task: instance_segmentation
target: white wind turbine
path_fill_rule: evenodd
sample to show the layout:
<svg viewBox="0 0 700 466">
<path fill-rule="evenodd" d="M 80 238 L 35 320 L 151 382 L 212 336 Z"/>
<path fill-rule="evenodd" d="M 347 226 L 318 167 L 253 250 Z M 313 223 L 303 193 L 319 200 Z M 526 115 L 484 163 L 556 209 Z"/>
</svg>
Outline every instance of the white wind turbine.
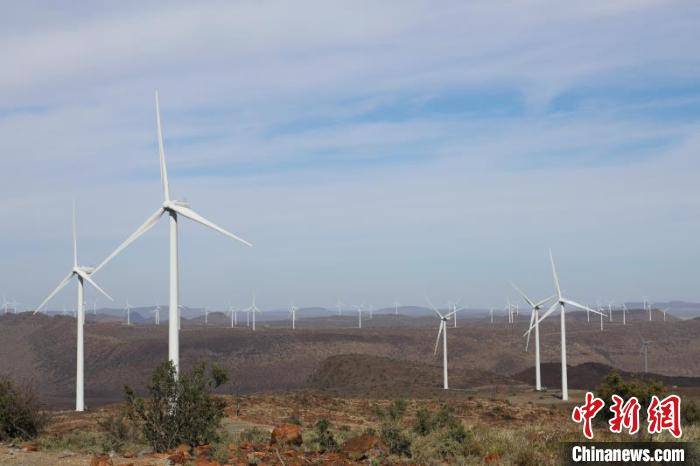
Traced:
<svg viewBox="0 0 700 466">
<path fill-rule="evenodd" d="M 130 315 L 131 307 L 127 298 L 126 303 L 126 309 L 125 307 L 126 319 L 127 319 L 126 324 L 127 326 L 131 325 L 130 319 Z"/>
<path fill-rule="evenodd" d="M 534 326 L 535 334 L 535 366 L 536 388 L 537 392 L 541 390 L 540 354 L 539 323 L 538 325 L 539 316 L 539 312 L 545 304 L 552 300 L 554 296 L 549 297 L 536 303 L 531 300 L 522 290 L 515 285 L 511 283 L 511 285 L 522 297 L 531 308 L 530 328 Z M 531 331 L 529 330 L 522 336 L 527 336 L 525 351 L 528 351 L 529 342 Z"/>
<path fill-rule="evenodd" d="M 246 309 L 246 313 L 247 311 L 249 316 L 252 312 L 252 330 L 255 331 L 256 329 L 256 313 L 261 313 L 262 311 L 258 308 L 257 307 L 256 302 L 256 298 L 255 294 L 253 294 L 252 301 L 252 305 L 248 308 Z"/>
<path fill-rule="evenodd" d="M 236 309 L 231 305 L 229 305 L 230 320 L 231 318 L 230 324 L 231 328 L 238 325 L 237 324 L 237 309 Z"/>
<path fill-rule="evenodd" d="M 339 297 L 336 303 L 336 307 L 338 312 L 338 316 L 342 316 L 342 308 L 343 304 Z"/>
<path fill-rule="evenodd" d="M 156 306 L 152 311 L 154 314 L 154 322 L 156 326 L 160 325 L 160 307 L 161 306 L 157 305 Z"/>
<path fill-rule="evenodd" d="M 7 300 L 5 295 L 3 293 L 3 300 L 4 314 L 7 314 L 8 312 L 8 308 L 12 303 L 12 302 Z"/>
<path fill-rule="evenodd" d="M 395 312 L 395 316 L 398 316 L 398 308 L 400 304 L 396 299 L 394 302 Z"/>
<path fill-rule="evenodd" d="M 490 323 L 493 324 L 493 308 L 490 308 Z"/>
<path fill-rule="evenodd" d="M 48 296 L 34 311 L 34 314 L 38 313 L 49 301 L 52 297 L 68 284 L 73 277 L 77 278 L 77 303 L 78 307 L 76 316 L 77 326 L 76 363 L 76 411 L 84 411 L 85 407 L 84 402 L 84 332 L 85 310 L 84 304 L 85 282 L 89 283 L 112 302 L 113 300 L 108 294 L 93 281 L 90 277 L 95 271 L 92 267 L 82 266 L 78 265 L 77 248 L 76 217 L 74 203 L 73 208 L 72 230 L 73 228 L 73 266 L 70 272 Z"/>
<path fill-rule="evenodd" d="M 162 205 L 130 236 L 95 269 L 98 270 L 138 238 L 151 229 L 165 213 L 169 218 L 169 258 L 170 264 L 169 277 L 169 358 L 175 366 L 175 370 L 179 371 L 179 313 L 178 309 L 179 295 L 178 246 L 178 217 L 183 216 L 251 247 L 250 243 L 216 225 L 191 209 L 187 203 L 175 200 L 171 198 L 170 190 L 165 161 L 164 148 L 159 105 L 158 93 L 156 90 L 155 94 L 157 137 L 163 195 Z"/>
<path fill-rule="evenodd" d="M 626 325 L 626 313 L 627 311 L 625 303 L 622 303 L 622 309 L 623 325 Z"/>
<path fill-rule="evenodd" d="M 292 321 L 292 329 L 295 329 L 296 313 L 298 310 L 298 308 L 293 304 L 291 304 L 289 309 L 289 313 Z"/>
<path fill-rule="evenodd" d="M 662 310 L 663 316 L 663 321 L 666 322 L 667 320 L 667 311 L 671 308 L 665 308 Z"/>
<path fill-rule="evenodd" d="M 362 315 L 363 305 L 361 304 L 356 306 L 355 306 L 357 310 L 358 314 L 358 328 L 361 329 L 362 327 Z"/>
<path fill-rule="evenodd" d="M 209 311 L 208 313 L 208 309 L 205 305 L 204 309 L 205 319 L 205 326 L 208 325 L 208 317 Z"/>
<path fill-rule="evenodd" d="M 608 307 L 609 315 L 608 313 L 609 318 L 609 322 L 612 322 L 613 320 L 613 307 L 612 302 L 609 302 Z"/>
<path fill-rule="evenodd" d="M 431 307 L 440 319 L 440 323 L 435 346 L 434 353 L 436 356 L 441 334 L 443 337 L 443 387 L 445 390 L 449 389 L 448 378 L 447 351 L 447 324 L 450 319 L 454 315 L 454 311 L 444 315 L 440 313 L 430 300 L 426 296 L 426 300 Z"/>
<path fill-rule="evenodd" d="M 448 302 L 448 310 L 452 310 L 454 328 L 457 328 L 457 312 L 462 310 L 464 308 L 457 308 L 457 304 L 461 301 L 461 298 L 453 302 Z"/>
<path fill-rule="evenodd" d="M 603 308 L 599 306 L 600 316 L 600 331 L 603 331 L 604 329 L 603 316 L 604 318 Z"/>
<path fill-rule="evenodd" d="M 562 401 L 568 401 L 568 382 L 566 360 L 566 337 L 565 314 L 566 305 L 598 314 L 602 314 L 599 311 L 591 309 L 585 306 L 563 297 L 562 294 L 551 250 L 550 251 L 550 261 L 552 269 L 552 273 L 556 291 L 556 300 L 548 310 L 540 318 L 537 322 L 538 324 L 550 315 L 559 305 L 560 311 L 561 352 Z"/>
<path fill-rule="evenodd" d="M 373 313 L 374 309 L 373 305 L 370 304 L 369 307 L 369 311 L 370 319 L 373 319 Z"/>
</svg>

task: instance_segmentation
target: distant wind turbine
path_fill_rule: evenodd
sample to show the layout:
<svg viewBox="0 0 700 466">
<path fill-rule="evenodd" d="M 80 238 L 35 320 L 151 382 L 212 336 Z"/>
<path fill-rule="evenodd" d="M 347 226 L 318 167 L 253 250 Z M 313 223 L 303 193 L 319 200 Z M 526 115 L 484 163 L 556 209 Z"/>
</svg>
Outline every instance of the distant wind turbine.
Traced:
<svg viewBox="0 0 700 466">
<path fill-rule="evenodd" d="M 394 302 L 395 312 L 395 316 L 398 316 L 398 309 L 399 305 L 400 305 L 398 301 L 395 300 Z"/>
<path fill-rule="evenodd" d="M 49 301 L 53 296 L 66 286 L 74 276 L 77 280 L 77 310 L 76 319 L 77 323 L 76 374 L 76 411 L 84 411 L 85 407 L 84 402 L 84 329 L 85 312 L 84 303 L 85 282 L 89 283 L 112 302 L 113 299 L 89 277 L 96 272 L 92 267 L 82 266 L 78 265 L 76 223 L 75 204 L 74 202 L 72 223 L 73 235 L 73 266 L 70 272 L 49 295 L 34 311 L 34 314 L 38 313 Z"/>
<path fill-rule="evenodd" d="M 157 137 L 163 195 L 162 205 L 128 238 L 95 269 L 98 270 L 137 239 L 153 227 L 164 214 L 169 215 L 169 232 L 170 236 L 169 257 L 170 262 L 169 279 L 169 359 L 174 364 L 176 373 L 179 369 L 179 322 L 178 313 L 179 291 L 178 252 L 178 216 L 186 217 L 211 229 L 223 234 L 248 246 L 252 246 L 250 243 L 211 222 L 190 208 L 188 204 L 171 198 L 170 190 L 165 160 L 163 139 L 159 106 L 158 92 L 156 90 L 155 97 L 157 132 Z"/>
<path fill-rule="evenodd" d="M 451 308 L 453 319 L 454 328 L 457 328 L 457 314 L 459 310 L 460 312 L 463 308 L 460 307 L 458 310 L 457 306 L 458 304 L 461 300 L 461 298 L 454 302 L 448 303 L 448 311 Z"/>
<path fill-rule="evenodd" d="M 357 310 L 358 314 L 358 328 L 361 329 L 362 327 L 362 311 L 363 305 L 361 304 L 356 306 L 355 306 Z"/>
<path fill-rule="evenodd" d="M 561 369 L 562 391 L 562 401 L 568 401 L 568 382 L 566 360 L 566 337 L 565 314 L 566 305 L 598 314 L 602 314 L 599 311 L 591 309 L 585 306 L 563 297 L 562 294 L 551 250 L 550 251 L 550 261 L 552 269 L 552 273 L 556 292 L 556 300 L 537 322 L 538 323 L 542 321 L 550 315 L 559 305 L 560 311 L 561 352 Z"/>
<path fill-rule="evenodd" d="M 231 318 L 230 324 L 231 328 L 238 325 L 237 324 L 237 309 L 236 309 L 231 305 L 229 305 L 230 320 Z"/>
<path fill-rule="evenodd" d="M 342 308 L 343 304 L 339 297 L 336 303 L 336 307 L 338 312 L 338 316 L 342 316 Z"/>
<path fill-rule="evenodd" d="M 622 303 L 622 311 L 623 321 L 623 325 L 626 325 L 626 317 L 627 309 L 625 303 Z"/>
<path fill-rule="evenodd" d="M 157 305 L 156 306 L 152 312 L 154 313 L 154 322 L 156 326 L 160 325 L 160 307 L 161 306 Z"/>
<path fill-rule="evenodd" d="M 449 389 L 448 378 L 448 367 L 447 363 L 448 359 L 447 354 L 447 324 L 454 314 L 454 311 L 444 315 L 440 313 L 430 300 L 426 296 L 426 300 L 431 307 L 440 319 L 440 323 L 435 346 L 434 353 L 436 356 L 441 335 L 442 333 L 443 339 L 443 389 L 447 390 Z"/>
<path fill-rule="evenodd" d="M 537 392 L 541 390 L 540 356 L 540 349 L 539 326 L 538 322 L 539 318 L 539 312 L 543 306 L 552 300 L 556 296 L 551 296 L 538 302 L 533 301 L 519 288 L 514 284 L 510 284 L 521 296 L 531 308 L 530 327 L 534 326 L 535 334 L 535 366 L 536 388 Z M 529 330 L 522 336 L 527 336 L 525 351 L 528 351 L 529 342 L 531 331 Z"/>
<path fill-rule="evenodd" d="M 289 309 L 289 313 L 292 321 L 292 329 L 295 329 L 296 313 L 298 309 L 294 304 L 291 304 Z"/>
<path fill-rule="evenodd" d="M 130 318 L 130 314 L 131 308 L 128 299 L 126 301 L 126 306 L 125 310 L 126 314 L 126 320 L 127 318 L 126 324 L 127 326 L 131 325 Z"/>
<path fill-rule="evenodd" d="M 252 330 L 255 331 L 256 329 L 256 313 L 261 313 L 261 309 L 257 308 L 256 301 L 256 296 L 257 295 L 253 294 L 252 301 L 252 303 L 250 307 L 246 309 L 247 312 L 252 313 Z"/>
</svg>

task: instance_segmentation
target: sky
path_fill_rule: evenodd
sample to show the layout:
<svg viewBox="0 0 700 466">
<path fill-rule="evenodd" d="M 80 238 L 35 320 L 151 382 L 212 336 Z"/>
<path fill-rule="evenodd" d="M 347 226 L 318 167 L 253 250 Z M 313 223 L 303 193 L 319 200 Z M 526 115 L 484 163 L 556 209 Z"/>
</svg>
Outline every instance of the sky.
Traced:
<svg viewBox="0 0 700 466">
<path fill-rule="evenodd" d="M 0 74 L 0 291 L 26 309 L 37 305 L 71 269 L 71 204 L 77 202 L 80 264 L 96 265 L 162 204 L 157 153 L 154 92 L 158 88 L 172 196 L 190 203 L 200 214 L 255 244 L 250 249 L 186 219 L 180 222 L 181 302 L 191 306 L 244 306 L 255 291 L 260 307 L 332 306 L 338 298 L 348 304 L 423 304 L 425 294 L 439 305 L 458 298 L 469 307 L 504 307 L 511 280 L 539 299 L 553 292 L 547 252 L 552 248 L 564 292 L 576 301 L 671 300 L 698 301 L 700 125 L 700 4 L 696 2 L 641 1 L 591 2 L 316 1 L 133 2 L 12 2 L 4 5 L 0 23 L 2 70 Z M 167 302 L 168 223 L 164 220 L 93 277 L 116 299 L 114 305 L 101 298 L 97 306 L 147 305 Z M 74 284 L 55 297 L 49 309 L 75 305 Z"/>
</svg>

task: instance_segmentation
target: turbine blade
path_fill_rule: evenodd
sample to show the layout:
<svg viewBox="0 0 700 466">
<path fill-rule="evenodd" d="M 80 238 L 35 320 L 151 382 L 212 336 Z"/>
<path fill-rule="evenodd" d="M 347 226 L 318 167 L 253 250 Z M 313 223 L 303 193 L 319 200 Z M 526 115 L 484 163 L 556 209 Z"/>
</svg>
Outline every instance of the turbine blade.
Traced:
<svg viewBox="0 0 700 466">
<path fill-rule="evenodd" d="M 77 244 L 76 221 L 76 209 L 75 200 L 73 201 L 72 218 L 72 228 L 73 250 L 73 267 L 77 267 L 78 263 L 77 256 Z"/>
<path fill-rule="evenodd" d="M 444 322 L 445 321 L 441 321 L 439 328 L 439 329 L 436 340 L 434 352 L 434 355 L 437 355 L 437 353 L 440 337 L 443 330 Z"/>
<path fill-rule="evenodd" d="M 61 289 L 65 287 L 72 277 L 74 272 L 72 270 L 48 296 L 34 311 L 34 314 L 38 313 L 54 295 L 58 293 Z"/>
<path fill-rule="evenodd" d="M 556 295 L 553 295 L 535 304 L 536 307 L 539 307 L 547 303 L 553 299 L 556 298 Z"/>
<path fill-rule="evenodd" d="M 227 236 L 240 242 L 252 248 L 252 244 L 245 240 L 227 231 L 211 222 L 200 215 L 190 208 L 174 204 L 171 208 L 182 215 L 188 218 L 212 229 Z"/>
<path fill-rule="evenodd" d="M 528 328 L 533 328 L 533 324 L 535 316 L 535 310 L 533 309 L 531 313 L 530 323 Z M 525 350 L 527 351 L 528 349 L 531 332 L 529 329 L 526 333 L 527 337 Z"/>
<path fill-rule="evenodd" d="M 552 305 L 536 322 L 536 326 L 540 323 L 554 311 L 559 303 L 560 302 L 556 301 Z M 527 329 L 529 330 L 522 335 L 525 336 L 534 329 L 534 325 Z"/>
<path fill-rule="evenodd" d="M 515 290 L 515 291 L 519 293 L 522 297 L 531 307 L 535 307 L 535 305 L 525 293 L 513 283 L 511 281 L 511 285 Z"/>
<path fill-rule="evenodd" d="M 444 317 L 437 309 L 433 304 L 430 299 L 426 296 L 425 295 L 425 299 L 427 302 L 438 316 L 439 317 L 442 319 Z"/>
<path fill-rule="evenodd" d="M 162 129 L 159 106 L 159 97 L 157 89 L 155 92 L 156 115 L 157 121 L 157 133 L 161 178 L 163 189 L 164 201 L 169 201 L 170 197 L 169 184 L 168 180 L 166 164 L 165 165 L 164 147 L 162 133 Z"/>
<path fill-rule="evenodd" d="M 552 269 L 553 277 L 555 284 L 557 295 L 560 299 L 561 297 L 561 293 L 559 281 L 556 271 L 556 270 L 551 249 L 549 251 L 550 256 L 550 260 Z"/>
<path fill-rule="evenodd" d="M 589 308 L 588 307 L 570 300 L 566 299 L 562 299 L 562 300 L 565 304 L 573 306 L 586 311 L 593 312 L 600 315 L 605 316 L 605 314 L 599 311 Z"/>
<path fill-rule="evenodd" d="M 112 297 L 108 294 L 91 279 L 89 275 L 81 270 L 78 270 L 77 272 L 79 276 L 89 283 L 111 301 L 114 301 Z"/>
<path fill-rule="evenodd" d="M 165 210 L 161 207 L 152 215 L 113 252 L 101 263 L 96 267 L 92 274 L 96 273 L 99 270 L 118 254 L 126 248 L 133 242 L 153 227 Z"/>
</svg>

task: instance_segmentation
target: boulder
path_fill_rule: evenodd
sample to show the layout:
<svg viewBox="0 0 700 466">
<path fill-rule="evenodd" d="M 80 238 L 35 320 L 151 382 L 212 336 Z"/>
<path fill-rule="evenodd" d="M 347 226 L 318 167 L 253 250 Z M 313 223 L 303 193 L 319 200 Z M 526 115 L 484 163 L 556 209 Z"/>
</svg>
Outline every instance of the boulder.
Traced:
<svg viewBox="0 0 700 466">
<path fill-rule="evenodd" d="M 341 451 L 350 459 L 354 461 L 359 461 L 375 455 L 385 449 L 385 446 L 377 436 L 369 434 L 364 434 L 347 440 L 342 446 Z"/>
<path fill-rule="evenodd" d="M 302 430 L 301 426 L 294 424 L 283 424 L 276 427 L 272 430 L 270 445 L 291 445 L 300 446 L 302 443 Z"/>
</svg>

